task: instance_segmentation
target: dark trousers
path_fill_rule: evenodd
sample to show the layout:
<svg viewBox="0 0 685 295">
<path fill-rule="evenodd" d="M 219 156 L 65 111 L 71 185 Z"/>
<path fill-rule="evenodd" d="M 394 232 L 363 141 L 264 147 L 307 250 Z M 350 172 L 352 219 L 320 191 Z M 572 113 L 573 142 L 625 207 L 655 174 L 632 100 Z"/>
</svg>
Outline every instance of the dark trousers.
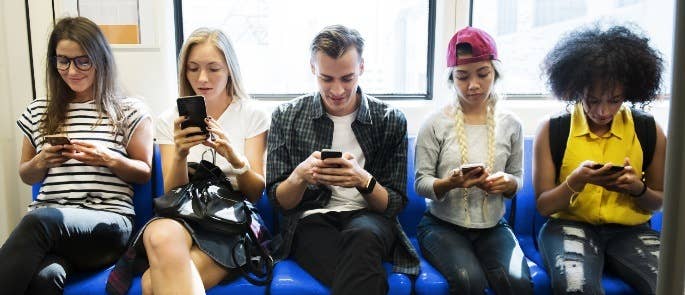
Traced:
<svg viewBox="0 0 685 295">
<path fill-rule="evenodd" d="M 39 208 L 26 214 L 0 249 L 0 294 L 62 294 L 67 276 L 71 271 L 89 271 L 113 264 L 124 250 L 131 231 L 132 221 L 127 217 L 113 213 L 93 210 L 69 208 Z"/>
<path fill-rule="evenodd" d="M 333 212 L 322 214 L 312 214 L 300 220 L 296 230 L 293 245 L 292 255 L 299 265 L 326 286 L 331 286 L 331 294 L 387 294 L 388 290 L 387 275 L 381 261 L 388 259 L 394 246 L 396 237 L 392 221 L 382 215 L 364 210 L 359 211 Z"/>
<path fill-rule="evenodd" d="M 538 239 L 539 249 L 550 277 L 554 294 L 605 294 L 601 284 L 602 275 L 605 262 L 612 271 L 641 294 L 655 294 L 656 286 L 660 240 L 657 232 L 649 228 L 646 224 L 634 226 L 611 225 L 593 225 L 581 222 L 577 222 L 558 219 L 549 219 L 541 229 Z"/>
<path fill-rule="evenodd" d="M 461 227 L 441 220 L 427 212 L 418 225 L 418 238 L 422 253 L 426 260 L 434 266 L 448 281 L 450 294 L 483 294 L 488 286 L 497 294 L 532 294 L 532 282 L 527 262 L 514 234 L 508 224 L 503 220 L 493 227 L 482 229 L 474 229 Z"/>
</svg>

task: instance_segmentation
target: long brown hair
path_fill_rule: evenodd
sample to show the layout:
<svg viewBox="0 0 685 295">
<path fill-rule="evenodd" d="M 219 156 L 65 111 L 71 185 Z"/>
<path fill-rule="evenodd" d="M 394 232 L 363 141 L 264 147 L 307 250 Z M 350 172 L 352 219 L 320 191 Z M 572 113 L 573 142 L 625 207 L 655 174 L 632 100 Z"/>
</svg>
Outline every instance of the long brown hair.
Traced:
<svg viewBox="0 0 685 295">
<path fill-rule="evenodd" d="M 92 62 L 95 73 L 95 77 L 92 88 L 92 94 L 99 117 L 97 124 L 107 115 L 113 124 L 115 133 L 124 131 L 124 107 L 117 79 L 116 67 L 111 49 L 103 33 L 95 23 L 85 17 L 68 17 L 60 20 L 55 24 L 49 39 L 47 51 L 46 74 L 46 83 L 48 106 L 44 119 L 39 127 L 42 134 L 52 134 L 62 131 L 62 125 L 66 119 L 68 104 L 75 95 L 74 91 L 67 85 L 60 75 L 55 65 L 54 59 L 57 45 L 61 40 L 69 40 L 78 44 L 85 52 Z"/>
</svg>

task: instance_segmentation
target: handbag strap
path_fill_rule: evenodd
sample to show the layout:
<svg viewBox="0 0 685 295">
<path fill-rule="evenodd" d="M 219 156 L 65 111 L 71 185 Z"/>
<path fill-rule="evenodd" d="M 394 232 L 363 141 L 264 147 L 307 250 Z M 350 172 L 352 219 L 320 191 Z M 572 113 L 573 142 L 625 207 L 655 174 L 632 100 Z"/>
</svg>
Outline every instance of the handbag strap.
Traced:
<svg viewBox="0 0 685 295">
<path fill-rule="evenodd" d="M 246 253 L 246 261 L 245 265 L 238 267 L 238 269 L 243 277 L 249 282 L 254 285 L 263 286 L 271 283 L 273 276 L 274 260 L 260 243 L 253 231 L 250 229 L 251 217 L 248 218 L 246 231 L 250 241 L 257 247 L 260 257 L 256 264 L 252 262 L 252 254 L 250 245 L 247 244 L 245 239 L 243 239 L 238 243 L 235 244 L 231 252 L 233 260 L 237 262 L 236 251 L 237 245 L 242 245 Z M 244 206 L 247 216 L 251 216 L 251 210 L 246 206 Z M 262 266 L 266 267 L 265 271 L 262 271 Z"/>
</svg>

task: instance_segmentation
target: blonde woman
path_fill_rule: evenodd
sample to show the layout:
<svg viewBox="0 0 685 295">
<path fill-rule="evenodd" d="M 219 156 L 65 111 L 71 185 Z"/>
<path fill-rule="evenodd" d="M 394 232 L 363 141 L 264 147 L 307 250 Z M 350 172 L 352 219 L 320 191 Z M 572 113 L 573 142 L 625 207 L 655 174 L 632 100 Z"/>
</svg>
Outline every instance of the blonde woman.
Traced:
<svg viewBox="0 0 685 295">
<path fill-rule="evenodd" d="M 156 124 L 156 139 L 160 147 L 165 191 L 187 184 L 189 180 L 188 162 L 213 161 L 229 178 L 234 188 L 244 193 L 251 202 L 258 202 L 265 185 L 264 174 L 266 139 L 269 122 L 268 114 L 257 108 L 244 89 L 237 59 L 232 44 L 222 31 L 204 28 L 199 28 L 190 35 L 183 46 L 179 58 L 179 92 L 180 96 L 204 95 L 208 118 L 204 119 L 212 136 L 198 135 L 200 127 L 187 127 L 182 129 L 180 124 L 188 118 L 179 116 L 176 105 L 161 114 Z M 150 267 L 142 274 L 142 294 L 201 294 L 222 281 L 235 278 L 240 261 L 233 261 L 233 248 L 239 237 L 212 232 L 180 220 L 165 218 L 156 218 L 147 224 L 142 235 L 142 240 Z M 122 293 L 129 287 L 119 283 L 124 276 L 117 274 L 117 279 L 110 278 L 109 283 Z M 137 249 L 141 246 L 137 240 Z"/>
<path fill-rule="evenodd" d="M 455 88 L 457 94 L 454 103 L 433 114 L 423 125 L 417 138 L 415 163 L 416 171 L 415 189 L 421 195 L 429 199 L 426 212 L 418 227 L 418 237 L 423 256 L 447 278 L 451 294 L 482 294 L 488 286 L 498 294 L 532 294 L 532 286 L 529 270 L 522 252 L 510 227 L 503 218 L 505 211 L 504 198 L 512 198 L 522 183 L 522 166 L 523 138 L 521 122 L 515 116 L 496 107 L 498 97 L 493 91 L 493 85 L 499 78 L 499 64 L 494 40 L 484 31 L 471 27 L 466 27 L 455 34 L 449 42 L 447 61 L 449 72 L 448 82 Z M 468 166 L 476 167 L 469 170 Z"/>
</svg>

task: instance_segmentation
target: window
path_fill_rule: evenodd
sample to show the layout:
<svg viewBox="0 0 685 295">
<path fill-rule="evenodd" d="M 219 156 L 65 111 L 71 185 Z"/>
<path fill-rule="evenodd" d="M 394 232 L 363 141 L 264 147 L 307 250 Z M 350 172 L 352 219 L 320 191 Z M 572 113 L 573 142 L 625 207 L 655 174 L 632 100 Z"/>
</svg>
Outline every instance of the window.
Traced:
<svg viewBox="0 0 685 295">
<path fill-rule="evenodd" d="M 430 99 L 430 87 L 432 83 L 432 53 L 433 29 L 429 30 L 430 19 L 434 18 L 435 0 L 375 0 L 321 1 L 291 0 L 287 1 L 269 0 L 244 1 L 240 0 L 200 0 L 184 1 L 176 0 L 177 8 L 182 10 L 182 30 L 184 39 L 195 29 L 201 26 L 221 28 L 231 39 L 237 54 L 246 86 L 251 94 L 258 98 L 271 98 L 286 99 L 302 93 L 307 93 L 316 89 L 314 77 L 311 73 L 309 62 L 310 55 L 309 48 L 310 42 L 321 29 L 327 25 L 342 24 L 358 30 L 365 39 L 365 71 L 359 83 L 366 92 L 384 98 L 419 98 Z"/>
<path fill-rule="evenodd" d="M 547 53 L 565 33 L 578 27 L 598 21 L 610 24 L 623 24 L 629 22 L 639 26 L 651 40 L 651 45 L 660 51 L 664 60 L 664 67 L 662 91 L 666 97 L 670 96 L 672 73 L 674 20 L 673 13 L 676 0 L 649 0 L 578 1 L 562 0 L 512 0 L 508 1 L 492 0 L 472 1 L 473 9 L 473 26 L 478 27 L 492 34 L 497 43 L 499 56 L 503 64 L 503 79 L 499 89 L 512 97 L 526 97 L 547 95 L 548 91 L 541 77 L 540 64 Z M 516 24 L 506 24 L 512 31 L 502 29 L 500 22 L 511 22 L 512 18 Z M 500 9 L 504 2 L 511 2 L 506 5 L 517 9 Z M 503 17 L 501 13 L 509 13 L 515 16 Z M 492 17 L 494 11 L 499 14 L 496 19 Z"/>
</svg>

